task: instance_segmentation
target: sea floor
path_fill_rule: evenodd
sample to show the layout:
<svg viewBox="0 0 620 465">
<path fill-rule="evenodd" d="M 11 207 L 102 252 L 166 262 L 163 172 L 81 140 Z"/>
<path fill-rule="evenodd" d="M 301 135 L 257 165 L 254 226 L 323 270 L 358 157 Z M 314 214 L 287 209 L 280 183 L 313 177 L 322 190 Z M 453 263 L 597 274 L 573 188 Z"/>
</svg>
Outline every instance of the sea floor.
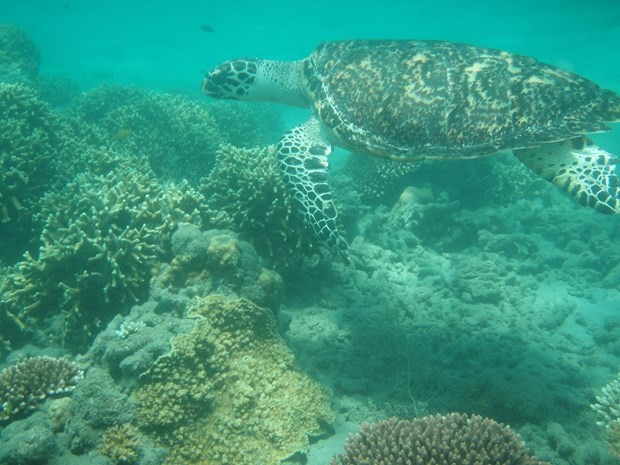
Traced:
<svg viewBox="0 0 620 465">
<path fill-rule="evenodd" d="M 290 287 L 281 312 L 290 323 L 284 335 L 302 369 L 333 390 L 336 415 L 335 436 L 311 447 L 308 465 L 327 464 L 326 457 L 342 450 L 344 437 L 361 423 L 391 416 L 411 417 L 454 411 L 477 413 L 510 425 L 540 457 L 555 464 L 614 463 L 607 453 L 604 433 L 589 405 L 620 368 L 620 281 L 619 252 L 614 242 L 620 224 L 618 219 L 595 214 L 576 205 L 550 185 L 541 198 L 528 196 L 504 206 L 457 209 L 445 195 L 441 201 L 400 199 L 391 207 L 380 207 L 361 216 L 351 247 L 354 264 L 349 267 L 338 264 Z M 407 227 L 405 218 L 418 218 Z"/>
</svg>

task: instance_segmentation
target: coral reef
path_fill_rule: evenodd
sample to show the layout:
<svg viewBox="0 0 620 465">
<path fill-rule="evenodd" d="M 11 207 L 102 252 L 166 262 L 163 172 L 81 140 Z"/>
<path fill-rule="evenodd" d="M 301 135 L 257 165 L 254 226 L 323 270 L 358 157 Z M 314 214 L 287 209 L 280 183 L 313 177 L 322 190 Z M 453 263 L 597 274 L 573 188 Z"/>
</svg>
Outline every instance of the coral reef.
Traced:
<svg viewBox="0 0 620 465">
<path fill-rule="evenodd" d="M 65 395 L 72 391 L 83 377 L 83 371 L 75 364 L 67 360 L 45 356 L 27 358 L 14 365 L 8 367 L 0 372 L 0 421 L 7 421 L 29 413 L 43 403 L 46 398 Z"/>
<path fill-rule="evenodd" d="M 49 400 L 42 406 L 44 411 L 38 411 L 21 420 L 17 419 L 0 429 L 0 463 L 8 465 L 58 465 L 75 464 L 108 465 L 112 463 L 119 465 L 161 465 L 165 456 L 165 450 L 157 447 L 134 427 L 136 420 L 135 409 L 131 399 L 121 392 L 121 387 L 113 383 L 108 373 L 98 367 L 90 367 L 70 397 Z"/>
<path fill-rule="evenodd" d="M 0 257 L 6 258 L 10 261 L 15 259 L 15 252 L 19 253 L 33 236 L 33 216 L 37 211 L 39 200 L 52 185 L 56 175 L 55 159 L 59 154 L 58 143 L 62 129 L 55 115 L 48 110 L 47 106 L 30 87 L 20 84 L 0 83 L 0 112 L 3 116 L 0 120 L 0 234 L 5 238 L 0 246 Z"/>
<path fill-rule="evenodd" d="M 38 50 L 31 38 L 22 30 L 12 24 L 4 23 L 0 23 L 0 80 L 6 81 L 6 78 L 12 76 L 16 81 L 19 75 L 31 80 L 37 76 L 39 69 L 40 59 L 40 55 Z"/>
<path fill-rule="evenodd" d="M 160 285 L 168 288 L 173 292 L 181 292 L 203 296 L 213 292 L 247 298 L 258 305 L 278 311 L 282 294 L 282 278 L 277 272 L 265 268 L 251 244 L 242 240 L 232 231 L 213 229 L 201 232 L 196 226 L 182 223 L 172 237 L 172 248 L 174 255 L 169 267 L 165 268 L 160 278 Z"/>
<path fill-rule="evenodd" d="M 313 237 L 308 233 L 302 218 L 293 202 L 277 168 L 274 147 L 246 149 L 227 145 L 220 148 L 217 153 L 215 166 L 209 175 L 203 179 L 200 190 L 207 200 L 207 210 L 208 221 L 215 227 L 232 229 L 240 233 L 244 239 L 251 241 L 261 255 L 269 257 L 277 268 L 284 269 L 299 262 L 317 252 Z"/>
<path fill-rule="evenodd" d="M 200 178 L 208 173 L 214 164 L 216 150 L 223 143 L 234 140 L 237 145 L 254 145 L 264 143 L 266 134 L 274 134 L 268 123 L 274 121 L 274 113 L 259 109 L 249 110 L 245 108 L 196 101 L 184 96 L 156 93 L 134 88 L 128 88 L 115 85 L 103 85 L 78 98 L 70 110 L 84 130 L 95 140 L 116 149 L 121 148 L 137 157 L 148 159 L 152 169 L 161 178 L 178 182 L 185 178 L 193 185 L 197 185 Z"/>
<path fill-rule="evenodd" d="M 34 85 L 41 99 L 48 103 L 53 108 L 65 108 L 76 98 L 80 95 L 81 91 L 79 84 L 71 79 L 57 75 L 42 74 L 38 76 Z"/>
<path fill-rule="evenodd" d="M 46 317 L 55 327 L 51 332 L 61 342 L 81 347 L 94 337 L 96 329 L 105 324 L 119 311 L 147 296 L 152 266 L 165 255 L 169 247 L 169 241 L 178 221 L 199 221 L 199 214 L 194 208 L 200 200 L 192 201 L 193 191 L 185 185 L 163 187 L 148 169 L 141 170 L 117 168 L 104 175 L 81 174 L 60 193 L 48 193 L 42 201 L 40 217 L 43 224 L 41 236 L 42 245 L 36 256 L 27 253 L 22 261 L 16 264 L 0 283 L 3 298 L 0 302 L 0 321 L 7 322 L 1 332 L 9 340 L 17 340 L 23 331 L 35 331 Z"/>
<path fill-rule="evenodd" d="M 121 386 L 117 385 L 107 371 L 96 366 L 91 366 L 73 393 L 72 397 L 74 404 L 74 414 L 64 429 L 70 440 L 70 450 L 77 455 L 97 448 L 101 443 L 103 433 L 111 427 L 127 423 L 136 424 L 136 416 L 134 403 L 128 395 L 122 392 Z"/>
<path fill-rule="evenodd" d="M 542 465 L 546 463 L 530 455 L 519 440 L 519 436 L 512 432 L 510 428 L 492 420 L 475 415 L 470 416 L 456 413 L 445 415 L 439 414 L 409 421 L 393 418 L 375 423 L 362 425 L 358 434 L 350 436 L 345 447 L 346 453 L 340 455 L 332 460 L 332 465 L 380 465 L 384 464 L 399 465 L 464 465 L 475 464 Z"/>
<path fill-rule="evenodd" d="M 306 451 L 309 445 L 308 436 L 318 436 L 325 432 L 323 427 L 334 419 L 329 404 L 329 395 L 318 385 L 292 367 L 293 357 L 278 334 L 273 313 L 244 299 L 228 300 L 220 296 L 213 295 L 200 299 L 188 315 L 196 320 L 192 333 L 178 335 L 173 339 L 171 353 L 159 358 L 150 370 L 141 376 L 135 397 L 140 427 L 170 451 L 166 464 L 255 463 L 278 465 L 280 461 L 297 453 Z"/>
<path fill-rule="evenodd" d="M 197 227 L 189 224 L 180 224 L 171 241 L 174 257 L 170 264 L 163 264 L 157 275 L 151 280 L 151 298 L 143 304 L 133 306 L 128 315 L 117 315 L 96 338 L 84 359 L 88 363 L 106 367 L 117 382 L 125 386 L 133 386 L 138 376 L 148 370 L 159 357 L 171 351 L 170 341 L 177 335 L 191 332 L 195 320 L 187 318 L 187 309 L 197 296 L 202 297 L 215 292 L 234 298 L 243 297 L 261 306 L 269 308 L 274 314 L 278 313 L 282 289 L 282 279 L 276 272 L 263 268 L 259 259 L 249 243 L 239 240 L 236 234 L 229 231 L 219 230 L 200 231 Z M 213 239 L 220 241 L 223 236 L 224 242 L 233 241 L 240 252 L 240 259 L 235 268 L 221 270 L 213 267 L 208 255 Z"/>
<path fill-rule="evenodd" d="M 111 460 L 114 464 L 121 465 L 129 465 L 134 464 L 138 461 L 140 454 L 140 449 L 139 432 L 137 428 L 128 422 L 123 424 L 111 426 L 105 431 L 101 445 L 99 447 L 99 452 Z"/>
<path fill-rule="evenodd" d="M 605 429 L 608 443 L 611 451 L 615 456 L 620 457 L 620 373 L 615 379 L 603 387 L 601 395 L 596 396 L 596 402 L 590 406 L 596 413 L 599 419 L 597 424 Z"/>
</svg>

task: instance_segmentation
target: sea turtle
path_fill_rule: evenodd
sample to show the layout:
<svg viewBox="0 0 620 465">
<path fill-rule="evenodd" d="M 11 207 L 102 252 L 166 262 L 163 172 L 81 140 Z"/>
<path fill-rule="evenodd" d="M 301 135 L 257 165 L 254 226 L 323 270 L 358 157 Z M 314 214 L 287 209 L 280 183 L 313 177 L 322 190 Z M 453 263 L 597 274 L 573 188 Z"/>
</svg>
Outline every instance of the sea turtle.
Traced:
<svg viewBox="0 0 620 465">
<path fill-rule="evenodd" d="M 312 230 L 335 253 L 347 259 L 347 243 L 336 226 L 336 213 L 327 180 L 328 157 L 334 145 L 356 152 L 397 160 L 409 161 L 474 158 L 486 156 L 508 149 L 530 169 L 569 192 L 582 203 L 604 213 L 620 213 L 620 185 L 615 169 L 616 159 L 593 143 L 584 134 L 610 130 L 605 123 L 620 121 L 620 96 L 580 76 L 525 56 L 498 50 L 442 41 L 378 40 L 352 40 L 323 42 L 305 59 L 289 62 L 254 59 L 237 59 L 222 63 L 207 73 L 200 90 L 213 98 L 258 101 L 274 101 L 313 109 L 310 119 L 284 134 L 277 147 L 278 165 Z"/>
</svg>

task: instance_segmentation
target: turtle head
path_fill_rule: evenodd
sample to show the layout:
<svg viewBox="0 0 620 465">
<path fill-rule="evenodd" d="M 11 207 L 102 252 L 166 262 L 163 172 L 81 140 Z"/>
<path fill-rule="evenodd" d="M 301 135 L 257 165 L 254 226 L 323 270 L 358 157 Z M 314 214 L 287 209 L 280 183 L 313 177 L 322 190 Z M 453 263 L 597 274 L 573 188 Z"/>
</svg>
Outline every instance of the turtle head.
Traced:
<svg viewBox="0 0 620 465">
<path fill-rule="evenodd" d="M 290 62 L 255 59 L 237 59 L 224 62 L 215 67 L 206 74 L 201 86 L 201 91 L 208 96 L 217 99 L 231 99 L 238 100 L 279 102 L 291 105 L 306 107 L 308 103 L 301 89 L 300 79 L 301 73 L 301 61 Z"/>
<path fill-rule="evenodd" d="M 208 96 L 214 98 L 221 99 L 250 100 L 251 90 L 256 80 L 258 68 L 258 60 L 254 59 L 237 59 L 224 62 L 214 68 L 207 73 L 202 83 L 201 91 Z"/>
</svg>

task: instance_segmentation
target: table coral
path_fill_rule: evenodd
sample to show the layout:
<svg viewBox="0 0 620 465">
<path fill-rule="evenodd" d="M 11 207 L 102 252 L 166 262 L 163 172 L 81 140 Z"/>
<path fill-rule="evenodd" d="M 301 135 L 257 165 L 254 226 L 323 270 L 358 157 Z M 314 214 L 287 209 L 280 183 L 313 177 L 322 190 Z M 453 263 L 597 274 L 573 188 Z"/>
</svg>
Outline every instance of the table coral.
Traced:
<svg viewBox="0 0 620 465">
<path fill-rule="evenodd" d="M 166 464 L 259 463 L 263 465 L 279 465 L 281 460 L 308 449 L 309 437 L 324 434 L 323 426 L 333 420 L 328 392 L 293 367 L 293 356 L 277 332 L 273 313 L 244 299 L 228 300 L 220 296 L 212 295 L 198 301 L 189 315 L 197 320 L 191 333 L 177 336 L 173 339 L 171 353 L 158 359 L 152 368 L 141 377 L 135 399 L 141 428 L 170 450 Z"/>
</svg>

